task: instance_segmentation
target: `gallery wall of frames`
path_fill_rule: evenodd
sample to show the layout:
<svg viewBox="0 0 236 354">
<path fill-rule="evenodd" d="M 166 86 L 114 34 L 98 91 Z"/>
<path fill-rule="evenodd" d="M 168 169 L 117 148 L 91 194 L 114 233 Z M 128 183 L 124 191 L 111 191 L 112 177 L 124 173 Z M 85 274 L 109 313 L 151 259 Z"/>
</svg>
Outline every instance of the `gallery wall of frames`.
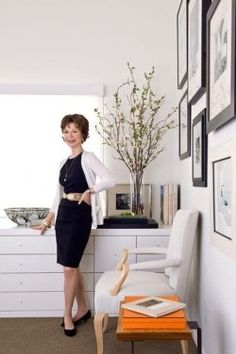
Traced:
<svg viewBox="0 0 236 354">
<path fill-rule="evenodd" d="M 235 69 L 236 65 L 235 52 L 236 33 L 235 29 L 236 9 L 236 0 L 181 0 L 176 17 L 177 31 L 177 88 L 182 91 L 179 102 L 179 159 L 192 158 L 192 183 L 194 187 L 209 187 L 212 201 L 212 232 L 222 236 L 226 239 L 232 240 L 232 235 L 236 229 L 236 224 L 232 217 L 236 212 L 236 188 L 235 184 L 236 176 L 236 141 L 228 141 L 219 148 L 212 151 L 208 149 L 208 135 L 218 131 L 230 121 L 236 117 L 235 80 Z M 206 107 L 194 117 L 192 108 L 204 94 L 206 95 Z"/>
</svg>

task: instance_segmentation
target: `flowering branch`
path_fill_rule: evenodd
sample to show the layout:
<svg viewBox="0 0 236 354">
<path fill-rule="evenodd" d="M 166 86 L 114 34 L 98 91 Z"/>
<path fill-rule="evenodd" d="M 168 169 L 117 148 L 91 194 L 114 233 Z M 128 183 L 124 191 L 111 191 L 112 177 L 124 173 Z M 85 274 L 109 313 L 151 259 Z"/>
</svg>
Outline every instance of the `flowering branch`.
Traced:
<svg viewBox="0 0 236 354">
<path fill-rule="evenodd" d="M 105 144 L 113 148 L 116 152 L 115 158 L 123 161 L 131 173 L 136 173 L 143 170 L 164 150 L 164 146 L 161 144 L 161 140 L 168 131 L 176 126 L 172 115 L 176 112 L 176 108 L 172 108 L 172 111 L 163 119 L 158 118 L 159 110 L 164 102 L 164 96 L 158 98 L 151 88 L 151 83 L 155 73 L 154 66 L 149 73 L 144 73 L 145 82 L 141 89 L 138 87 L 134 75 L 135 68 L 127 62 L 128 69 L 131 77 L 118 87 L 114 95 L 114 103 L 112 107 L 104 117 L 99 110 L 95 109 L 99 122 L 95 127 L 98 134 L 102 137 Z M 121 97 L 121 93 L 128 88 L 128 94 L 126 94 L 126 102 Z"/>
</svg>

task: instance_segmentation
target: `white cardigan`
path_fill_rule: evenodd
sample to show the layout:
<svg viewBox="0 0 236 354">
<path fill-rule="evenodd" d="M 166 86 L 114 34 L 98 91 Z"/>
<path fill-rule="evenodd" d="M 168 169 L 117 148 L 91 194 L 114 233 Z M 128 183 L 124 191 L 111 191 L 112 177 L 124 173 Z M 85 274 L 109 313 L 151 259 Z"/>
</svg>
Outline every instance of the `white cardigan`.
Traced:
<svg viewBox="0 0 236 354">
<path fill-rule="evenodd" d="M 93 153 L 85 151 L 83 151 L 81 159 L 81 163 L 89 188 L 93 188 L 96 193 L 91 193 L 92 219 L 92 225 L 95 229 L 98 225 L 103 224 L 103 218 L 101 205 L 100 200 L 98 193 L 106 189 L 112 188 L 115 184 L 115 180 L 111 177 L 110 173 Z M 54 200 L 52 205 L 49 211 L 54 213 L 56 218 L 57 213 L 59 204 L 63 194 L 63 186 L 58 182 Z M 66 160 L 61 161 L 60 168 L 62 167 Z M 100 181 L 96 181 L 97 176 L 99 177 Z"/>
</svg>

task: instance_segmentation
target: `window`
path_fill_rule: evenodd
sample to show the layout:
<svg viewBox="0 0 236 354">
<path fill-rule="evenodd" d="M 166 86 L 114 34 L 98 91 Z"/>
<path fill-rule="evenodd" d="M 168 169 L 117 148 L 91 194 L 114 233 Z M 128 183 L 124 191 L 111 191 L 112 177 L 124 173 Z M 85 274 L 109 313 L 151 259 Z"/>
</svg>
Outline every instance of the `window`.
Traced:
<svg viewBox="0 0 236 354">
<path fill-rule="evenodd" d="M 102 97 L 83 95 L 16 95 L 0 95 L 0 124 L 1 128 L 0 145 L 0 163 L 1 167 L 0 182 L 0 216 L 5 216 L 3 209 L 7 207 L 50 207 L 53 199 L 57 180 L 58 180 L 58 169 L 60 161 L 68 156 L 70 151 L 66 144 L 63 142 L 60 127 L 60 123 L 63 116 L 67 114 L 80 113 L 84 115 L 90 122 L 90 137 L 84 144 L 84 149 L 93 151 L 103 162 L 103 149 L 101 140 L 99 136 L 95 131 L 95 124 L 96 118 L 94 114 L 94 108 L 98 107 L 102 109 Z"/>
</svg>

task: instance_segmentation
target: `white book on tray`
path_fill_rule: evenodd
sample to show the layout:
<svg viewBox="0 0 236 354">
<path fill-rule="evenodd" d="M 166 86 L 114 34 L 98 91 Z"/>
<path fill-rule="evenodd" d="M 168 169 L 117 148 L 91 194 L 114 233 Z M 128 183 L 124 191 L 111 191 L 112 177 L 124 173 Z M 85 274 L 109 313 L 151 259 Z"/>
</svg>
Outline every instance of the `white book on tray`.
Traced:
<svg viewBox="0 0 236 354">
<path fill-rule="evenodd" d="M 126 309 L 146 315 L 153 317 L 158 317 L 177 311 L 186 307 L 186 304 L 182 302 L 172 301 L 173 300 L 168 300 L 164 298 L 153 296 L 149 296 L 151 297 L 147 297 L 127 303 L 122 304 L 122 308 Z"/>
</svg>

